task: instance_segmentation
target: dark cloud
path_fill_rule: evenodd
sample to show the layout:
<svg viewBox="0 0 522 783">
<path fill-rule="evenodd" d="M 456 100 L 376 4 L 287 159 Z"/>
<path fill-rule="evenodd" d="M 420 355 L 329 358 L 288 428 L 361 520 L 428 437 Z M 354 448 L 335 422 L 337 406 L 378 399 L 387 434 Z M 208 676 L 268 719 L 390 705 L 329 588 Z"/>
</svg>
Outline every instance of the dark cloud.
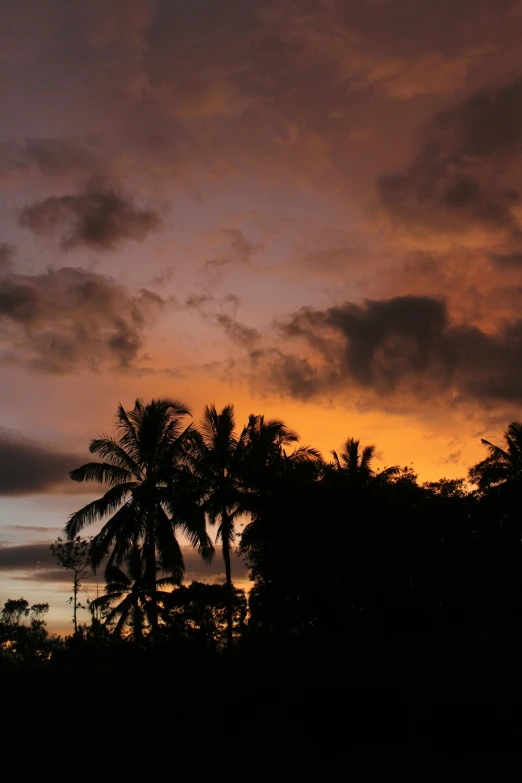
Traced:
<svg viewBox="0 0 522 783">
<path fill-rule="evenodd" d="M 3 327 L 3 362 L 22 363 L 36 369 L 51 372 L 69 372 L 81 367 L 96 368 L 105 363 L 112 363 L 123 369 L 129 367 L 137 358 L 143 342 L 143 333 L 146 327 L 162 310 L 165 302 L 159 296 L 143 288 L 136 295 L 110 277 L 77 268 L 67 267 L 36 275 L 12 274 L 4 278 L 0 290 L 0 323 Z"/>
<path fill-rule="evenodd" d="M 209 293 L 193 293 L 186 297 L 184 303 L 187 308 L 191 309 L 200 310 L 207 305 L 213 301 L 214 297 Z"/>
<path fill-rule="evenodd" d="M 272 349 L 255 349 L 249 354 L 253 366 L 256 388 L 260 383 L 268 386 L 270 390 L 302 400 L 309 400 L 322 395 L 330 393 L 335 394 L 342 384 L 337 371 L 324 367 L 320 368 L 306 358 L 282 351 L 276 347 Z"/>
<path fill-rule="evenodd" d="M 12 269 L 15 252 L 14 248 L 10 245 L 6 243 L 0 243 L 0 274 L 9 270 Z"/>
<path fill-rule="evenodd" d="M 482 90 L 460 103 L 436 115 L 423 130 L 424 143 L 411 163 L 403 173 L 383 176 L 378 181 L 377 186 L 380 203 L 394 222 L 444 233 L 484 230 L 505 233 L 519 239 L 521 235 L 516 210 L 520 205 L 520 173 L 522 162 L 522 79 L 496 89 Z"/>
<path fill-rule="evenodd" d="M 429 297 L 406 296 L 380 301 L 366 301 L 363 306 L 350 303 L 322 310 L 302 309 L 279 328 L 286 338 L 301 338 L 308 350 L 308 355 L 302 356 L 283 353 L 261 356 L 261 361 L 269 363 L 272 380 L 294 396 L 304 398 L 356 389 L 370 391 L 381 397 L 413 396 L 425 400 L 442 394 L 449 395 L 455 400 L 475 400 L 485 403 L 496 401 L 519 402 L 522 398 L 522 319 L 507 320 L 496 333 L 489 334 L 473 325 L 451 322 L 445 301 Z"/>
<path fill-rule="evenodd" d="M 494 263 L 500 267 L 513 268 L 522 268 L 522 253 L 519 252 L 505 254 L 495 253 L 491 254 L 491 258 Z"/>
<path fill-rule="evenodd" d="M 92 147 L 72 139 L 54 138 L 30 138 L 21 143 L 6 142 L 0 143 L 0 166 L 3 176 L 18 174 L 54 178 L 90 176 L 102 171 L 103 161 L 98 150 Z"/>
<path fill-rule="evenodd" d="M 69 478 L 69 472 L 84 460 L 76 454 L 59 452 L 45 445 L 28 439 L 12 432 L 0 430 L 0 496 L 17 496 L 54 491 L 63 491 L 65 485 L 73 484 Z M 37 530 L 45 533 L 48 529 L 23 526 L 24 530 Z M 23 529 L 16 526 L 7 526 L 8 529 Z"/>
<path fill-rule="evenodd" d="M 0 547 L 0 572 L 20 572 L 15 576 L 10 575 L 10 579 L 18 579 L 24 581 L 33 581 L 51 584 L 56 583 L 64 583 L 72 585 L 72 572 L 57 566 L 57 562 L 50 549 L 51 539 L 49 542 Z M 82 585 L 91 586 L 101 581 L 100 575 L 87 573 L 82 579 Z"/>
<path fill-rule="evenodd" d="M 21 209 L 19 223 L 39 235 L 58 235 L 63 249 L 72 249 L 78 247 L 86 247 L 98 250 L 114 250 L 126 241 L 144 239 L 161 225 L 159 215 L 156 211 L 139 209 L 131 199 L 111 189 L 92 186 L 83 193 L 74 195 L 52 196 Z"/>
<path fill-rule="evenodd" d="M 24 572 L 23 576 L 18 577 L 24 580 L 51 583 L 72 583 L 71 572 L 56 566 L 56 560 L 52 554 L 49 543 L 26 544 L 15 546 L 0 546 L 0 571 L 8 572 L 13 571 Z M 204 563 L 199 555 L 191 547 L 182 547 L 186 570 L 185 581 L 193 581 L 224 582 L 225 576 L 223 563 L 217 553 L 211 565 Z M 234 553 L 231 560 L 233 579 L 247 579 L 247 569 L 242 559 Z M 85 585 L 93 585 L 103 580 L 102 572 L 85 577 L 82 581 Z"/>
<path fill-rule="evenodd" d="M 230 341 L 244 348 L 251 349 L 261 340 L 261 334 L 258 330 L 243 323 L 237 319 L 236 314 L 241 304 L 241 300 L 235 295 L 230 293 L 221 298 L 217 298 L 209 292 L 189 294 L 184 303 L 185 307 L 195 310 L 205 319 L 214 323 L 223 331 Z M 227 308 L 232 311 L 226 313 Z"/>
<path fill-rule="evenodd" d="M 185 563 L 185 581 L 198 581 L 221 582 L 225 582 L 225 570 L 219 552 L 216 552 L 213 562 L 209 565 L 205 563 L 197 553 L 191 547 L 183 547 L 183 555 Z M 233 579 L 247 579 L 248 571 L 244 562 L 236 553 L 232 553 L 231 564 Z"/>
<path fill-rule="evenodd" d="M 37 569 L 41 567 L 44 569 L 50 569 L 56 566 L 56 560 L 53 556 L 50 550 L 50 543 L 25 544 L 23 545 L 4 547 L 0 548 L 0 570 L 22 570 Z"/>
<path fill-rule="evenodd" d="M 245 348 L 252 348 L 261 338 L 260 332 L 256 329 L 248 326 L 240 322 L 235 318 L 228 314 L 223 313 L 215 316 L 216 323 L 220 326 L 231 341 Z"/>
<path fill-rule="evenodd" d="M 522 149 L 522 80 L 517 80 L 498 89 L 482 90 L 476 93 L 466 100 L 438 114 L 432 121 L 433 131 L 438 135 L 441 142 L 448 140 L 455 162 L 460 162 L 460 158 L 467 155 L 483 159 L 498 155 L 504 158 L 510 158 L 513 153 L 520 153 Z"/>
</svg>

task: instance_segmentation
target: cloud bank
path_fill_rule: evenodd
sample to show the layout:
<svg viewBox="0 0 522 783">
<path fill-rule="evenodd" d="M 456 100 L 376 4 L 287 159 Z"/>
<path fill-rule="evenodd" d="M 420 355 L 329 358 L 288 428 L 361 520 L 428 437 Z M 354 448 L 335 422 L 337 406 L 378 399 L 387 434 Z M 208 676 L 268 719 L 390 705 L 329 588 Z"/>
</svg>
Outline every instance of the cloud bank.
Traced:
<svg viewBox="0 0 522 783">
<path fill-rule="evenodd" d="M 36 370 L 54 373 L 67 373 L 83 367 L 96 369 L 103 365 L 113 366 L 122 370 L 128 368 L 138 359 L 143 343 L 143 331 L 161 312 L 165 303 L 161 297 L 145 288 L 136 293 L 107 276 L 79 268 L 65 267 L 34 275 L 8 274 L 1 279 L 0 292 L 0 323 L 3 327 L 0 342 L 3 347 L 0 358 L 4 364 L 22 364 Z"/>
<path fill-rule="evenodd" d="M 293 397 L 305 399 L 357 390 L 370 392 L 376 400 L 403 396 L 426 401 L 444 396 L 457 401 L 476 401 L 486 405 L 496 402 L 518 402 L 522 397 L 522 319 L 515 318 L 505 322 L 496 332 L 488 333 L 475 326 L 452 321 L 444 300 L 431 297 L 406 296 L 378 301 L 367 300 L 363 305 L 350 303 L 321 310 L 309 308 L 301 310 L 279 325 L 280 334 L 291 340 L 300 339 L 305 351 L 267 351 L 252 355 L 262 368 L 268 365 L 271 381 Z"/>
</svg>

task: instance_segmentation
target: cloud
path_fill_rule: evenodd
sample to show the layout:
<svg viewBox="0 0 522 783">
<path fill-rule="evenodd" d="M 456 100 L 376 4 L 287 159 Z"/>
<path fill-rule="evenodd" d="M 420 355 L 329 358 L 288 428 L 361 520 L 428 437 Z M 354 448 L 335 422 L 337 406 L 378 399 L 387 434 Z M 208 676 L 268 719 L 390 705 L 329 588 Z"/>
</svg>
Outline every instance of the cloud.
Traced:
<svg viewBox="0 0 522 783">
<path fill-rule="evenodd" d="M 204 273 L 210 284 L 214 285 L 221 279 L 223 272 L 227 267 L 235 265 L 246 266 L 250 264 L 254 255 L 264 247 L 262 243 L 257 244 L 250 241 L 240 229 L 234 228 L 228 228 L 221 231 L 221 236 L 224 240 L 227 246 L 227 250 L 218 256 L 210 259 L 205 262 L 204 269 Z"/>
<path fill-rule="evenodd" d="M 522 79 L 495 89 L 481 90 L 465 100 L 435 115 L 423 131 L 424 142 L 411 163 L 402 173 L 379 177 L 377 184 L 379 202 L 395 228 L 404 228 L 402 236 L 407 242 L 408 232 L 417 232 L 425 246 L 429 246 L 430 234 L 437 245 L 445 236 L 475 247 L 513 238 L 518 244 L 522 236 L 522 209 L 519 183 L 522 170 Z"/>
<path fill-rule="evenodd" d="M 460 464 L 462 456 L 462 450 L 457 450 L 459 451 L 451 452 L 446 458 L 441 461 L 441 464 Z"/>
<path fill-rule="evenodd" d="M 383 69 L 382 64 L 376 63 L 376 67 L 367 74 L 365 85 L 378 84 L 390 97 L 400 100 L 410 99 L 420 95 L 452 93 L 465 84 L 470 69 L 477 66 L 486 54 L 491 51 L 492 47 L 486 45 L 481 47 L 471 47 L 451 56 L 446 55 L 440 52 L 428 52 L 409 62 L 399 59 L 386 63 Z"/>
<path fill-rule="evenodd" d="M 59 452 L 42 443 L 35 442 L 15 432 L 0 430 L 0 464 L 2 468 L 0 472 L 0 496 L 17 496 L 54 491 L 64 492 L 64 485 L 74 484 L 69 480 L 69 471 L 86 460 L 76 454 Z M 49 529 L 23 526 L 24 530 L 32 530 L 44 533 Z M 22 529 L 20 526 L 6 526 L 6 529 Z"/>
<path fill-rule="evenodd" d="M 62 528 L 53 526 L 53 527 L 40 526 L 36 525 L 4 525 L 3 529 L 17 532 L 26 533 L 38 533 L 42 535 L 51 533 L 59 536 L 63 532 Z"/>
<path fill-rule="evenodd" d="M 0 323 L 4 329 L 0 339 L 0 360 L 6 363 L 21 363 L 32 368 L 46 372 L 65 373 L 83 367 L 95 369 L 104 364 L 109 364 L 121 369 L 129 368 L 138 357 L 142 347 L 144 330 L 164 308 L 164 300 L 145 288 L 135 293 L 110 277 L 81 269 L 65 267 L 34 275 L 12 274 L 4 277 L 0 291 Z"/>
<path fill-rule="evenodd" d="M 72 583 L 72 577 L 71 572 L 57 566 L 56 561 L 50 550 L 50 542 L 12 546 L 0 546 L 0 572 L 25 572 L 17 578 L 27 581 L 33 581 L 49 583 Z M 224 582 L 225 576 L 223 562 L 217 553 L 211 565 L 206 564 L 192 548 L 185 546 L 182 550 L 186 569 L 185 581 Z M 247 569 L 243 561 L 237 554 L 233 553 L 231 561 L 233 577 L 236 580 L 247 580 Z M 82 579 L 82 583 L 89 585 L 103 582 L 103 575 L 101 571 Z"/>
<path fill-rule="evenodd" d="M 261 335 L 259 331 L 240 322 L 232 316 L 228 314 L 223 313 L 215 316 L 216 323 L 222 328 L 226 335 L 232 342 L 236 343 L 245 348 L 251 348 L 261 339 Z"/>
<path fill-rule="evenodd" d="M 0 548 L 0 570 L 12 570 L 38 568 L 41 565 L 48 568 L 55 565 L 56 561 L 50 550 L 50 543 L 40 543 L 36 544 L 27 544 Z"/>
<path fill-rule="evenodd" d="M 22 142 L 6 142 L 0 143 L 0 157 L 2 178 L 11 178 L 19 174 L 24 177 L 37 177 L 59 179 L 70 176 L 75 178 L 88 176 L 97 173 L 101 174 L 107 163 L 97 145 L 83 143 L 77 140 L 57 137 L 45 138 L 29 138 Z"/>
<path fill-rule="evenodd" d="M 13 260 L 15 253 L 14 248 L 10 245 L 6 243 L 0 243 L 0 274 L 10 270 L 13 266 Z"/>
<path fill-rule="evenodd" d="M 494 263 L 500 267 L 513 268 L 522 268 L 522 252 L 514 252 L 505 254 L 495 253 L 491 254 L 491 259 Z"/>
<path fill-rule="evenodd" d="M 261 339 L 261 333 L 256 329 L 241 322 L 235 317 L 241 302 L 235 294 L 228 294 L 221 298 L 216 297 L 208 291 L 203 292 L 190 294 L 185 300 L 184 306 L 189 309 L 195 310 L 206 320 L 211 321 L 221 329 L 230 341 L 244 348 L 253 348 Z M 226 312 L 224 308 L 228 308 L 232 312 Z"/>
<path fill-rule="evenodd" d="M 58 566 L 57 561 L 50 549 L 51 541 L 20 545 L 0 547 L 0 571 L 9 574 L 14 571 L 16 575 L 10 575 L 10 579 L 13 579 L 51 584 L 65 583 L 72 586 L 73 579 L 72 572 Z M 94 585 L 104 579 L 98 574 L 87 574 L 81 580 L 83 585 Z"/>
<path fill-rule="evenodd" d="M 79 247 L 85 247 L 96 250 L 114 250 L 127 241 L 143 240 L 160 226 L 160 218 L 156 211 L 138 209 L 131 199 L 109 188 L 96 186 L 91 186 L 85 192 L 74 195 L 52 196 L 21 209 L 19 223 L 39 236 L 59 236 L 62 247 L 67 250 Z"/>
<path fill-rule="evenodd" d="M 468 44 L 463 30 L 456 37 L 448 30 L 450 17 L 462 17 L 462 12 L 439 0 L 438 7 L 427 10 L 425 4 L 416 0 L 400 4 L 363 2 L 351 7 L 342 7 L 326 2 L 318 2 L 308 13 L 295 11 L 286 18 L 288 29 L 287 36 L 301 47 L 300 58 L 316 65 L 330 65 L 336 80 L 345 84 L 350 91 L 378 90 L 393 100 L 405 100 L 421 95 L 453 93 L 464 85 L 471 69 L 479 65 L 484 56 L 495 49 L 476 25 L 476 20 L 468 10 L 466 16 L 469 25 L 475 27 L 472 46 Z M 285 17 L 284 11 L 279 16 L 281 23 Z"/>
<path fill-rule="evenodd" d="M 249 263 L 253 255 L 262 249 L 263 245 L 254 243 L 249 240 L 242 231 L 236 228 L 228 228 L 230 229 L 225 229 L 223 233 L 229 242 L 233 255 L 238 262 L 244 264 Z"/>
<path fill-rule="evenodd" d="M 487 405 L 493 402 L 519 402 L 522 396 L 522 319 L 507 320 L 496 332 L 488 333 L 473 325 L 451 321 L 445 301 L 431 297 L 405 296 L 379 301 L 368 300 L 362 305 L 348 303 L 323 310 L 303 309 L 278 326 L 283 337 L 302 340 L 305 354 L 276 351 L 253 354 L 262 372 L 268 370 L 272 383 L 293 396 L 304 399 L 356 390 L 369 394 L 377 405 L 379 399 L 414 398 L 425 401 L 443 395 L 455 402 L 473 400 Z"/>
<path fill-rule="evenodd" d="M 185 565 L 185 581 L 207 581 L 212 583 L 225 581 L 225 570 L 219 552 L 216 552 L 213 561 L 210 565 L 206 564 L 196 552 L 191 547 L 184 547 L 182 548 Z M 248 570 L 243 560 L 233 551 L 231 561 L 233 580 L 243 580 L 247 578 Z"/>
<path fill-rule="evenodd" d="M 214 297 L 208 291 L 203 293 L 193 293 L 187 296 L 184 303 L 187 308 L 192 309 L 203 311 L 202 310 L 205 306 L 214 301 Z"/>
<path fill-rule="evenodd" d="M 132 173 L 157 179 L 203 169 L 208 177 L 223 177 L 241 170 L 271 180 L 290 174 L 301 181 L 319 183 L 334 178 L 338 184 L 354 171 L 346 154 L 359 147 L 352 141 L 373 136 L 370 101 L 406 101 L 427 95 L 446 96 L 462 89 L 492 51 L 505 22 L 505 1 L 476 3 L 439 1 L 436 8 L 418 0 L 395 4 L 362 0 L 351 7 L 326 0 L 290 4 L 269 0 L 241 4 L 234 0 L 200 0 L 189 8 L 184 0 L 132 0 L 69 5 L 57 19 L 48 0 L 26 0 L 23 12 L 12 12 L 9 32 L 0 31 L 1 50 L 13 51 L 12 88 L 6 94 L 5 114 L 13 119 L 13 135 L 33 131 L 33 116 L 43 117 L 41 138 L 30 139 L 8 155 L 13 169 L 61 177 L 67 172 L 125 175 Z M 67 137 L 54 139 L 47 136 L 58 128 L 66 128 Z M 25 108 L 19 95 L 30 94 L 31 112 Z M 514 33 L 521 28 L 518 19 L 508 21 Z M 60 108 L 54 108 L 57 86 L 61 95 Z"/>
</svg>

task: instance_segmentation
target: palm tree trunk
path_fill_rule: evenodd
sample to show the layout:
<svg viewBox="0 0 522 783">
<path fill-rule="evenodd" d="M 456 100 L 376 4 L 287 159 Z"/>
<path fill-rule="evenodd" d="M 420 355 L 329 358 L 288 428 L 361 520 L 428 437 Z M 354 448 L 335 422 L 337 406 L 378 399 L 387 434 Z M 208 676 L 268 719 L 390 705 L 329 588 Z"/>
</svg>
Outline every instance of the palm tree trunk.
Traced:
<svg viewBox="0 0 522 783">
<path fill-rule="evenodd" d="M 148 589 L 152 603 L 151 610 L 151 631 L 153 638 L 157 638 L 158 623 L 158 619 L 156 595 L 156 553 L 154 525 L 153 519 L 151 520 L 146 538 L 146 564 L 145 566 L 147 574 Z"/>
<path fill-rule="evenodd" d="M 142 619 L 138 600 L 136 600 L 133 613 L 133 628 L 134 642 L 141 643 L 143 639 L 143 632 Z"/>
<path fill-rule="evenodd" d="M 229 523 L 227 514 L 224 510 L 222 513 L 222 545 L 223 557 L 225 565 L 226 585 L 226 608 L 227 630 L 227 648 L 231 650 L 233 642 L 233 620 L 232 611 L 233 587 L 231 575 L 230 545 L 229 528 Z"/>
<path fill-rule="evenodd" d="M 73 597 L 74 603 L 73 614 L 74 630 L 74 634 L 77 635 L 77 604 L 78 584 L 79 582 L 77 569 L 74 572 L 74 593 Z"/>
</svg>

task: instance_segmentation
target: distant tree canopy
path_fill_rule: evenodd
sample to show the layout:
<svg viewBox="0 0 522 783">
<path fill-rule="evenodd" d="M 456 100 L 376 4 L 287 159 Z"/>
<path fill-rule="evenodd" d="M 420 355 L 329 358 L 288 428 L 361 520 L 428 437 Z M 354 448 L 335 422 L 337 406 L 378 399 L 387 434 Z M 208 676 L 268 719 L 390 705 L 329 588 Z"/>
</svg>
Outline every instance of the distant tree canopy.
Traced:
<svg viewBox="0 0 522 783">
<path fill-rule="evenodd" d="M 44 615 L 48 612 L 50 606 L 46 603 L 37 603 L 32 605 L 24 598 L 18 599 L 7 599 L 0 614 L 0 662 L 15 663 L 28 663 L 42 662 L 48 659 L 57 643 L 56 637 L 49 637 L 44 619 Z"/>
</svg>

